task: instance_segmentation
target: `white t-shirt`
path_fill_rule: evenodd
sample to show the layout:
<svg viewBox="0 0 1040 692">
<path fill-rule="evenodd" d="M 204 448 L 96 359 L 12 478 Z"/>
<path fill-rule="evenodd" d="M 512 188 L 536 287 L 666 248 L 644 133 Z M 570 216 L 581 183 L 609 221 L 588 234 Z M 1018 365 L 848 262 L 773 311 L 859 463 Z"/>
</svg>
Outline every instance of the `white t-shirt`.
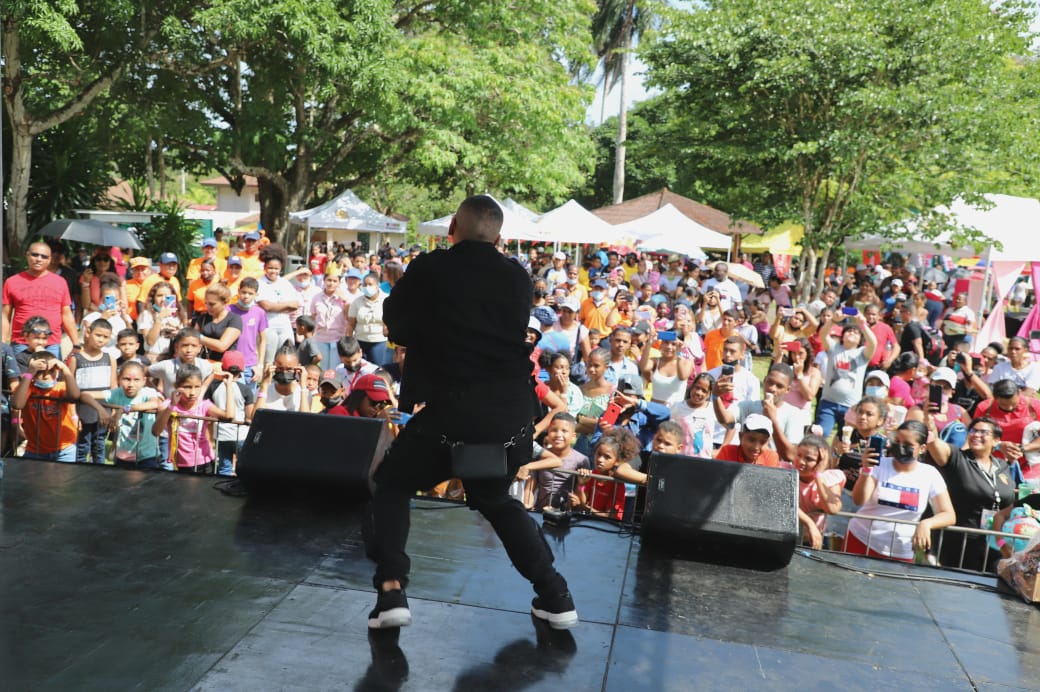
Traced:
<svg viewBox="0 0 1040 692">
<path fill-rule="evenodd" d="M 915 521 L 920 519 L 930 501 L 947 490 L 946 484 L 940 473 L 935 467 L 919 462 L 908 472 L 897 472 L 890 457 L 882 457 L 878 466 L 874 468 L 872 475 L 877 482 L 873 493 L 856 513 L 879 517 L 884 517 Z M 913 557 L 912 537 L 917 527 L 911 524 L 897 524 L 890 522 L 853 519 L 849 522 L 848 530 L 872 550 L 890 557 L 909 559 Z"/>
<path fill-rule="evenodd" d="M 671 419 L 680 425 L 683 430 L 682 455 L 709 458 L 713 455 L 713 442 L 717 429 L 723 427 L 718 424 L 711 403 L 699 409 L 693 409 L 684 400 L 670 406 Z"/>
<path fill-rule="evenodd" d="M 761 399 L 761 383 L 751 370 L 744 368 L 734 371 L 733 380 L 734 387 L 733 398 L 735 402 L 744 401 L 756 401 Z M 715 444 L 723 444 L 727 429 L 723 426 L 719 425 L 715 427 L 714 440 Z M 721 365 L 708 371 L 717 381 L 721 374 Z"/>
<path fill-rule="evenodd" d="M 259 286 L 256 299 L 258 303 L 265 301 L 276 303 L 283 303 L 298 302 L 299 294 L 289 281 L 282 277 L 272 282 L 264 276 L 258 280 Z M 290 318 L 291 312 L 275 312 L 267 311 L 268 327 L 274 329 L 292 329 L 292 323 Z"/>
<path fill-rule="evenodd" d="M 354 335 L 359 341 L 372 343 L 377 342 L 384 342 L 388 340 L 384 333 L 384 324 L 382 320 L 383 305 L 386 295 L 379 292 L 374 300 L 363 297 L 352 302 L 348 309 L 348 318 L 356 320 Z"/>
<path fill-rule="evenodd" d="M 1017 370 L 1011 365 L 1010 361 L 1002 361 L 995 366 L 987 377 L 987 383 L 992 384 L 1003 379 L 1012 379 L 1018 386 L 1029 388 L 1040 392 L 1040 363 L 1030 361 L 1024 368 Z"/>
<path fill-rule="evenodd" d="M 781 429 L 790 444 L 797 445 L 804 435 L 804 416 L 801 409 L 783 401 L 777 408 L 777 418 Z M 734 416 L 738 431 L 749 414 L 763 414 L 762 401 L 748 401 L 744 400 L 738 402 L 730 409 Z M 776 450 L 774 436 L 770 435 L 768 445 L 770 449 Z"/>
<path fill-rule="evenodd" d="M 148 375 L 157 379 L 161 385 L 162 391 L 166 398 L 170 398 L 175 388 L 176 371 L 183 363 L 177 358 L 164 360 L 154 363 L 148 367 Z M 204 381 L 212 374 L 213 368 L 211 364 L 200 357 L 195 359 L 194 364 L 200 370 Z"/>
<path fill-rule="evenodd" d="M 714 289 L 720 294 L 720 306 L 723 311 L 740 306 L 743 301 L 743 295 L 737 284 L 728 278 L 720 281 L 712 277 L 703 282 L 702 293 L 706 293 Z"/>
<path fill-rule="evenodd" d="M 299 386 L 294 387 L 293 391 L 286 395 L 283 395 L 278 392 L 274 383 L 270 383 L 266 391 L 265 401 L 260 402 L 263 408 L 268 409 L 284 411 L 303 411 L 303 388 Z"/>
</svg>

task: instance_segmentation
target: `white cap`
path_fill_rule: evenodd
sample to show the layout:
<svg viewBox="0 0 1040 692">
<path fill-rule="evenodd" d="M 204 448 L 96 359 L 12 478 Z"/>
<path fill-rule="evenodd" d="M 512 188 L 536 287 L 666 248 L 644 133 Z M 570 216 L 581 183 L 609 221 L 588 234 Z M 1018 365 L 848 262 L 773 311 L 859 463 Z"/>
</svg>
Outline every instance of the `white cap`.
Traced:
<svg viewBox="0 0 1040 692">
<path fill-rule="evenodd" d="M 868 381 L 872 379 L 877 379 L 881 381 L 885 387 L 890 387 L 891 381 L 888 374 L 881 370 L 875 370 L 867 373 L 864 382 Z"/>
<path fill-rule="evenodd" d="M 766 416 L 759 414 L 750 414 L 746 416 L 743 425 L 743 430 L 748 432 L 753 431 L 763 431 L 771 436 L 773 428 L 772 423 Z"/>
<path fill-rule="evenodd" d="M 931 382 L 944 382 L 948 384 L 953 388 L 956 388 L 957 382 L 957 377 L 955 372 L 951 368 L 945 367 L 938 367 L 932 373 L 930 379 Z"/>
</svg>

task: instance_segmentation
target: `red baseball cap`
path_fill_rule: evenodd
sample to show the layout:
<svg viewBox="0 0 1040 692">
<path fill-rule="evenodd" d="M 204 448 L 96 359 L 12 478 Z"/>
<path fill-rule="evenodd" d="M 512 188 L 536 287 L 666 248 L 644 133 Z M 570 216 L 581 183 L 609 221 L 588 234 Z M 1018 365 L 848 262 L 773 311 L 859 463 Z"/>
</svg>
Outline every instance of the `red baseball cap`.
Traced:
<svg viewBox="0 0 1040 692">
<path fill-rule="evenodd" d="M 350 390 L 355 391 L 361 390 L 365 392 L 369 399 L 376 402 L 386 401 L 390 400 L 391 396 L 389 389 L 385 381 L 379 376 L 375 374 L 367 374 L 360 377 L 354 384 Z"/>
</svg>

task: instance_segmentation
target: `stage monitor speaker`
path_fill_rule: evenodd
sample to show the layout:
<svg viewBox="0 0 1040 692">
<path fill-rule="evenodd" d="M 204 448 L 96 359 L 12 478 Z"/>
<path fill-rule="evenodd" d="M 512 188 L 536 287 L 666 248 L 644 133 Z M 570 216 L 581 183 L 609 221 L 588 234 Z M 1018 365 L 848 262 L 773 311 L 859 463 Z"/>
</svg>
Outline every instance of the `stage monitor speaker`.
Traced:
<svg viewBox="0 0 1040 692">
<path fill-rule="evenodd" d="M 799 482 L 797 473 L 790 469 L 772 468 L 733 462 L 654 453 L 649 462 L 646 505 L 642 521 L 642 535 L 652 542 L 661 542 L 674 548 L 695 547 L 699 553 L 716 553 L 726 557 L 773 567 L 787 565 L 798 542 L 800 528 L 797 515 Z"/>
<path fill-rule="evenodd" d="M 381 459 L 392 439 L 386 421 L 375 419 L 260 409 L 256 411 L 238 458 L 236 473 L 249 493 L 297 489 L 362 497 L 369 493 L 369 473 L 374 460 Z"/>
</svg>

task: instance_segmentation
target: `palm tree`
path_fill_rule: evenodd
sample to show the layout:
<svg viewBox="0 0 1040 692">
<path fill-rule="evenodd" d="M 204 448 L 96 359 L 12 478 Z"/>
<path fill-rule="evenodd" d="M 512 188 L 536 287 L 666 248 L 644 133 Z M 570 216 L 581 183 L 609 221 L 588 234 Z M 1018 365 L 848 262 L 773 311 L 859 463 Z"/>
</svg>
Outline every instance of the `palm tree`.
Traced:
<svg viewBox="0 0 1040 692">
<path fill-rule="evenodd" d="M 627 135 L 627 115 L 626 104 L 628 61 L 632 48 L 642 33 L 651 23 L 653 16 L 647 9 L 637 6 L 636 0 L 599 0 L 598 9 L 593 19 L 592 28 L 593 41 L 603 72 L 604 100 L 616 82 L 620 84 L 620 101 L 613 187 L 614 204 L 623 201 L 625 170 L 625 143 Z"/>
</svg>

